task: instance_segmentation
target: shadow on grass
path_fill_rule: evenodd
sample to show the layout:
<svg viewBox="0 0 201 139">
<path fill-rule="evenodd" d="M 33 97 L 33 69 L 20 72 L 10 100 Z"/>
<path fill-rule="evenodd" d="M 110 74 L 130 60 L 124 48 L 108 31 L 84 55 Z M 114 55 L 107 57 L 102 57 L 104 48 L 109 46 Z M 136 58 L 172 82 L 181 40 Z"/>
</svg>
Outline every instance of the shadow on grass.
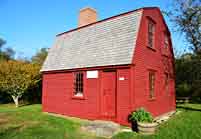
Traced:
<svg viewBox="0 0 201 139">
<path fill-rule="evenodd" d="M 23 126 L 21 125 L 14 125 L 16 126 L 9 127 L 6 129 L 0 131 L 0 137 L 1 137 L 11 134 L 11 133 L 19 131 L 19 129 Z"/>
<path fill-rule="evenodd" d="M 22 101 L 22 99 L 19 103 L 19 107 L 27 106 L 37 104 L 42 104 L 39 102 L 32 102 Z"/>
<path fill-rule="evenodd" d="M 31 103 L 27 103 L 25 104 L 20 104 L 19 107 L 27 106 L 32 105 L 34 104 Z"/>
<path fill-rule="evenodd" d="M 193 108 L 189 106 L 176 106 L 176 108 L 179 108 L 184 109 L 190 111 L 200 111 L 201 113 L 201 108 Z"/>
</svg>

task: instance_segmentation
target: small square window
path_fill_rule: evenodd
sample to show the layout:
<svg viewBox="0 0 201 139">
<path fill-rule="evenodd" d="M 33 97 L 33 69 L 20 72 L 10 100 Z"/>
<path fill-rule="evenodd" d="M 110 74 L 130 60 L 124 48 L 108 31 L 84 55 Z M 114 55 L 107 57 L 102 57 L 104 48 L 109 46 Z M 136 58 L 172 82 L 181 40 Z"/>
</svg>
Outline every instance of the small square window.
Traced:
<svg viewBox="0 0 201 139">
<path fill-rule="evenodd" d="M 74 73 L 74 96 L 82 97 L 83 95 L 83 72 L 78 72 Z"/>
</svg>

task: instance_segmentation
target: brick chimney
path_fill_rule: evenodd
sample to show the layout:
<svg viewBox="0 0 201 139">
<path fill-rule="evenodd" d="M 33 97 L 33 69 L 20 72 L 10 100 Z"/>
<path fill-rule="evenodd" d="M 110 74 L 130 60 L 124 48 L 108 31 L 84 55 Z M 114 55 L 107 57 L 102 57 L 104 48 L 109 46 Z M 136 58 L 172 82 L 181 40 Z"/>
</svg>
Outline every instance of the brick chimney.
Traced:
<svg viewBox="0 0 201 139">
<path fill-rule="evenodd" d="M 79 16 L 78 27 L 85 26 L 86 25 L 97 21 L 97 13 L 95 9 L 88 7 L 86 8 L 84 8 L 80 10 Z"/>
</svg>

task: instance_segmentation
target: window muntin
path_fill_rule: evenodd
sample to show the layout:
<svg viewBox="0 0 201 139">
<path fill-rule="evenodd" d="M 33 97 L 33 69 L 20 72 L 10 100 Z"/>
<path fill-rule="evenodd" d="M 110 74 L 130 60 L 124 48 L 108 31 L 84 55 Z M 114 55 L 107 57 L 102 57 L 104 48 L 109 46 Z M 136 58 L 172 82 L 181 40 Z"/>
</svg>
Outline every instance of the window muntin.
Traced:
<svg viewBox="0 0 201 139">
<path fill-rule="evenodd" d="M 154 98 L 155 94 L 155 72 L 151 71 L 149 73 L 149 96 L 150 98 Z"/>
<path fill-rule="evenodd" d="M 151 20 L 149 20 L 148 25 L 148 47 L 153 48 L 154 48 L 154 41 L 155 27 L 155 23 Z"/>
<path fill-rule="evenodd" d="M 83 95 L 83 75 L 84 77 L 83 72 L 77 72 L 75 73 L 74 74 L 74 96 L 82 97 Z"/>
</svg>

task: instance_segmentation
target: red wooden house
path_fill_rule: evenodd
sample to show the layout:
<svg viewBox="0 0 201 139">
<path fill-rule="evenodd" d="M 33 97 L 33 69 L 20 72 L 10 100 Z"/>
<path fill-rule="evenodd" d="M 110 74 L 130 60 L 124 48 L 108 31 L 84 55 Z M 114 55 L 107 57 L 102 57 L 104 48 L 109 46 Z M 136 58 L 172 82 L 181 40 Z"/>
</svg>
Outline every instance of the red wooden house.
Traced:
<svg viewBox="0 0 201 139">
<path fill-rule="evenodd" d="M 141 106 L 150 111 L 155 117 L 175 110 L 175 89 L 174 66 L 174 58 L 171 40 L 170 33 L 161 12 L 159 8 L 155 7 L 146 7 L 111 17 L 100 21 L 96 21 L 97 15 L 95 10 L 90 8 L 85 8 L 80 11 L 79 22 L 79 27 L 57 35 L 55 44 L 51 48 L 42 68 L 41 71 L 43 75 L 43 92 L 42 99 L 43 111 L 48 112 L 89 119 L 96 119 L 111 120 L 121 124 L 128 125 L 127 119 L 130 112 Z"/>
</svg>

